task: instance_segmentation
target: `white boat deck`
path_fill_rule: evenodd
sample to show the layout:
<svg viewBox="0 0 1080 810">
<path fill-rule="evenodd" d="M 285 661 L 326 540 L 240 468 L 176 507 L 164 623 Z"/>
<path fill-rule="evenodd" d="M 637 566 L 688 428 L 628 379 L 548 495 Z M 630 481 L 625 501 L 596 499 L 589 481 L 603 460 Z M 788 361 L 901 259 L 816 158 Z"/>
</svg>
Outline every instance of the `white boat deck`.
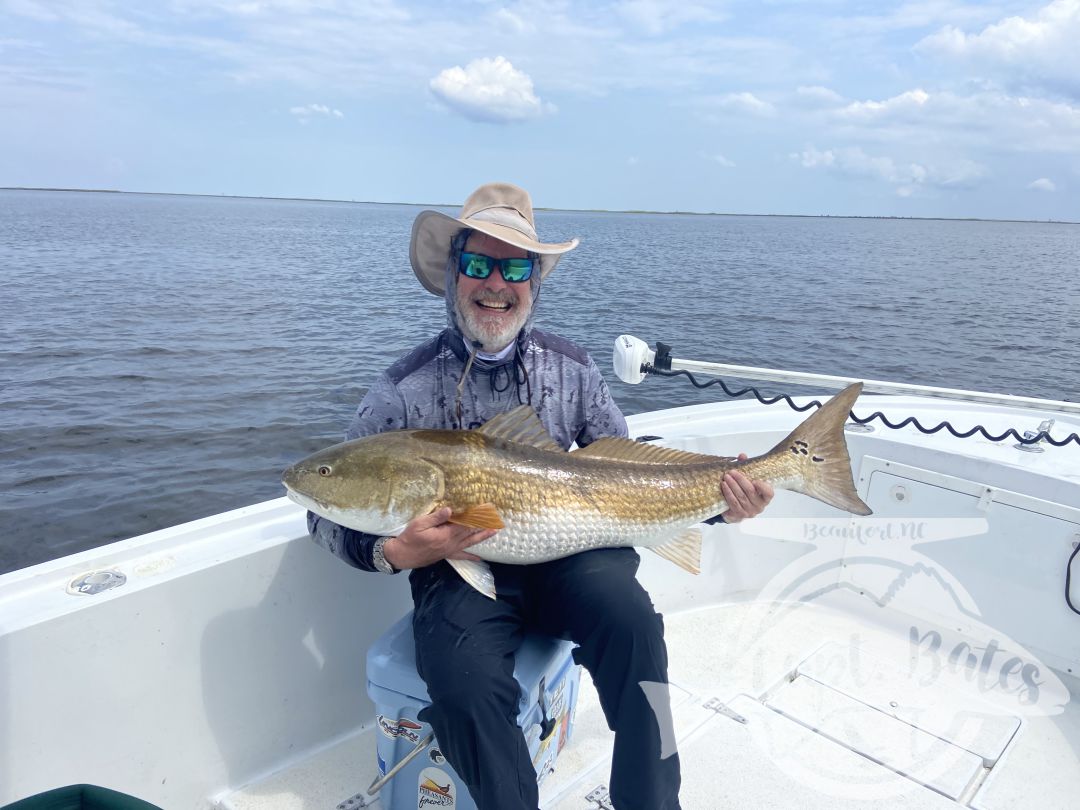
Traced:
<svg viewBox="0 0 1080 810">
<path fill-rule="evenodd" d="M 671 664 L 673 716 L 683 772 L 682 804 L 685 810 L 755 807 L 846 808 L 864 807 L 1009 809 L 1014 808 L 1073 808 L 1080 791 L 1080 710 L 1074 699 L 1058 715 L 1026 716 L 1013 695 L 1000 687 L 997 670 L 981 679 L 963 665 L 950 668 L 945 653 L 935 663 L 927 653 L 913 653 L 907 620 L 893 614 L 890 624 L 869 624 L 864 614 L 819 605 L 747 602 L 709 607 L 665 617 Z M 335 807 L 382 807 L 363 792 L 376 776 L 373 729 L 339 742 L 282 772 L 222 798 L 219 806 L 233 810 L 311 810 Z M 596 810 L 599 802 L 585 798 L 607 787 L 612 737 L 586 676 L 579 702 L 574 736 L 541 786 L 543 810 Z M 1073 699 L 1080 695 L 1080 681 L 1058 673 Z"/>
</svg>

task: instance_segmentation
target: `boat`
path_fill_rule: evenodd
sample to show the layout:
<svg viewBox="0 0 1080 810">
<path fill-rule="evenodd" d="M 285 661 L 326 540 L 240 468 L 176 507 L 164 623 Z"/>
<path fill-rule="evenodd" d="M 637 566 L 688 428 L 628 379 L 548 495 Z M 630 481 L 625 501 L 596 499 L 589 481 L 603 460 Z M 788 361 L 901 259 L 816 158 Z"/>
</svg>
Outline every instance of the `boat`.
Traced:
<svg viewBox="0 0 1080 810">
<path fill-rule="evenodd" d="M 1071 579 L 1080 530 L 1080 405 L 986 394 L 906 388 L 898 384 L 892 394 L 863 393 L 847 436 L 858 492 L 875 514 L 859 519 L 797 494 L 779 491 L 766 514 L 738 525 L 705 526 L 700 576 L 644 552 L 640 577 L 665 620 L 670 659 L 670 716 L 682 765 L 684 810 L 768 807 L 1073 808 L 1080 790 L 1080 585 Z M 378 779 L 376 710 L 365 691 L 367 650 L 412 607 L 405 579 L 353 571 L 309 541 L 303 509 L 283 497 L 0 575 L 0 807 L 65 785 L 94 784 L 165 808 L 239 810 L 381 807 L 379 794 L 367 791 Z M 628 419 L 633 437 L 662 446 L 721 455 L 765 452 L 801 420 L 814 398 L 798 395 L 767 405 L 758 399 L 718 401 L 639 414 Z M 595 810 L 611 806 L 606 792 L 612 738 L 584 674 L 571 739 L 540 784 L 544 810 Z M 717 364 L 682 362 L 633 343 L 620 359 L 629 378 L 651 371 L 719 373 Z M 737 367 L 743 379 L 827 383 Z M 956 431 L 922 432 L 947 421 Z"/>
</svg>

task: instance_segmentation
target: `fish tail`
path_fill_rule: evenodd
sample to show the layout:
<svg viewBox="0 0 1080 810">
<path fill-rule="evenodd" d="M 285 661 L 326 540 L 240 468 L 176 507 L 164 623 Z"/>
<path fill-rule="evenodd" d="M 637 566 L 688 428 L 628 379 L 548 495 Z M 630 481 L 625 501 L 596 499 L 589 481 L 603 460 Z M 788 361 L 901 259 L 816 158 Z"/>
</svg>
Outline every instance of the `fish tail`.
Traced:
<svg viewBox="0 0 1080 810">
<path fill-rule="evenodd" d="M 782 487 L 800 492 L 830 505 L 857 515 L 868 515 L 873 512 L 858 495 L 853 482 L 853 476 L 844 433 L 844 426 L 852 406 L 862 391 L 862 382 L 853 384 L 836 395 L 801 424 L 766 455 L 783 460 Z"/>
</svg>

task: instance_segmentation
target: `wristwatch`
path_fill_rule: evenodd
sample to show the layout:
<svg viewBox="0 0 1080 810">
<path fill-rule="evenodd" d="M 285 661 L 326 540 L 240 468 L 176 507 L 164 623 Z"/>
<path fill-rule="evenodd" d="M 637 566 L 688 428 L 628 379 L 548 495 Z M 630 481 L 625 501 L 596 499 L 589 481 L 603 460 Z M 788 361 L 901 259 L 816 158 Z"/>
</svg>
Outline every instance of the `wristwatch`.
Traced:
<svg viewBox="0 0 1080 810">
<path fill-rule="evenodd" d="M 384 554 L 384 546 L 392 538 L 388 537 L 379 537 L 375 542 L 372 548 L 372 561 L 375 568 L 380 572 L 387 574 L 396 574 L 398 571 L 386 558 Z"/>
</svg>

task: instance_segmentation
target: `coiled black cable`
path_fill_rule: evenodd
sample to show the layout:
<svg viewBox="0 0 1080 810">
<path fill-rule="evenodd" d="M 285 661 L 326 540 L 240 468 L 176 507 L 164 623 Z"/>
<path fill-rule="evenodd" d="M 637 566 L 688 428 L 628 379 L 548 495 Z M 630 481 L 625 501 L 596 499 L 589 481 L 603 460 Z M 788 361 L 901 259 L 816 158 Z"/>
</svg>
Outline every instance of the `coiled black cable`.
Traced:
<svg viewBox="0 0 1080 810">
<path fill-rule="evenodd" d="M 1032 444 L 1043 441 L 1059 448 L 1073 442 L 1080 447 L 1080 435 L 1073 433 L 1061 440 L 1054 439 L 1047 431 L 1041 431 L 1029 438 L 1024 437 L 1013 427 L 998 435 L 991 434 L 980 424 L 966 431 L 959 431 L 946 420 L 933 427 L 926 427 L 912 416 L 897 423 L 892 422 L 882 412 L 878 411 L 866 417 L 859 417 L 852 413 L 851 420 L 859 424 L 865 424 L 878 419 L 888 428 L 899 429 L 911 425 L 924 434 L 931 435 L 945 429 L 956 438 L 968 438 L 978 433 L 990 441 L 1001 442 L 1011 438 L 1022 444 Z M 803 406 L 797 405 L 789 395 L 781 394 L 774 397 L 764 397 L 755 387 L 746 387 L 735 391 L 719 378 L 700 383 L 689 371 L 663 369 L 644 363 L 641 371 L 666 377 L 685 376 L 696 388 L 703 389 L 718 384 L 730 398 L 738 398 L 749 392 L 762 404 L 769 406 L 784 400 L 794 411 L 801 412 L 823 405 L 820 401 L 815 399 Z"/>
<path fill-rule="evenodd" d="M 1071 571 L 1073 562 L 1080 551 L 1080 544 L 1078 544 L 1070 556 L 1066 566 L 1065 589 L 1065 597 L 1068 607 L 1075 613 L 1080 614 L 1080 610 L 1073 603 L 1071 599 Z"/>
</svg>

